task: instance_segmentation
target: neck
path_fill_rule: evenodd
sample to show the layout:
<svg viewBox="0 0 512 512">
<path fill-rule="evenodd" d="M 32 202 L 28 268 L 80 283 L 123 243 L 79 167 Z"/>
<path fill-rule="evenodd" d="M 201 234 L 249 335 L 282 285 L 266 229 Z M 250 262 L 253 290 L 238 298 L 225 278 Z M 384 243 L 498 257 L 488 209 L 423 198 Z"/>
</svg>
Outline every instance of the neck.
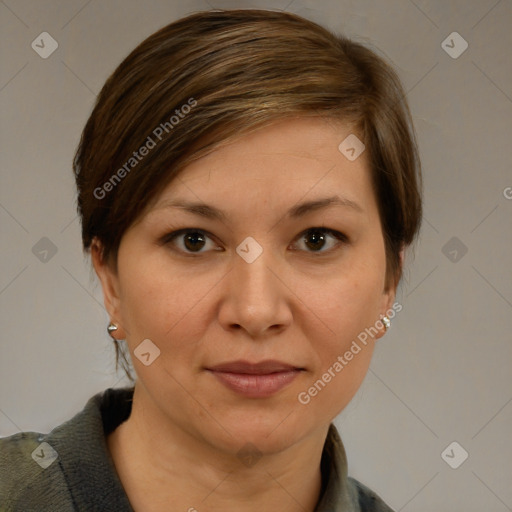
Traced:
<svg viewBox="0 0 512 512">
<path fill-rule="evenodd" d="M 259 459 L 241 459 L 237 454 L 223 451 L 203 440 L 193 436 L 183 428 L 170 422 L 141 392 L 137 392 L 136 385 L 130 417 L 111 434 L 107 440 L 117 471 L 126 493 L 135 511 L 156 512 L 173 510 L 199 512 L 204 510 L 225 512 L 243 510 L 248 512 L 266 510 L 280 510 L 288 512 L 313 512 L 319 499 L 322 484 L 320 467 L 321 455 L 328 429 L 328 424 L 299 442 L 277 453 L 265 454 Z"/>
</svg>

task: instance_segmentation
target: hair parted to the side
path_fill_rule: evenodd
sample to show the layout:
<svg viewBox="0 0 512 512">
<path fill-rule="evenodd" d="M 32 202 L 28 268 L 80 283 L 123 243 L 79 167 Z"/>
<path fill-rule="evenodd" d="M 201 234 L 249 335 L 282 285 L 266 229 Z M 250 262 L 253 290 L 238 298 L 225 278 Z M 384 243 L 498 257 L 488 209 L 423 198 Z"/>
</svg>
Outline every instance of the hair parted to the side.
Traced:
<svg viewBox="0 0 512 512">
<path fill-rule="evenodd" d="M 169 24 L 146 39 L 129 54 L 106 81 L 83 131 L 73 164 L 78 192 L 78 210 L 81 220 L 84 251 L 89 251 L 94 237 L 101 243 L 104 259 L 116 269 L 118 247 L 125 231 L 151 207 L 164 189 L 188 164 L 240 136 L 269 123 L 289 117 L 322 116 L 350 124 L 353 132 L 364 142 L 382 225 L 386 251 L 386 286 L 398 285 L 402 274 L 400 250 L 413 242 L 419 231 L 422 217 L 421 168 L 414 129 L 404 90 L 396 73 L 384 58 L 362 45 L 291 13 L 261 10 L 216 10 L 195 13 Z"/>
</svg>

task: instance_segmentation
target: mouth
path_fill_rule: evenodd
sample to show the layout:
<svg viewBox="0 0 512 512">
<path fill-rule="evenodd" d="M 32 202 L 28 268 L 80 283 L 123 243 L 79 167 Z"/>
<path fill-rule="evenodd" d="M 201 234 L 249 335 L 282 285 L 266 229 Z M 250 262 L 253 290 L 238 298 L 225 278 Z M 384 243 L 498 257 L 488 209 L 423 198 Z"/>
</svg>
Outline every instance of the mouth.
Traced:
<svg viewBox="0 0 512 512">
<path fill-rule="evenodd" d="M 246 361 L 235 361 L 221 364 L 205 369 L 209 372 L 221 383 L 230 390 L 247 397 L 258 398 L 262 398 L 271 396 L 288 386 L 299 374 L 305 370 L 303 367 L 298 367 L 278 361 L 272 360 L 267 360 L 256 363 L 250 363 Z"/>
</svg>

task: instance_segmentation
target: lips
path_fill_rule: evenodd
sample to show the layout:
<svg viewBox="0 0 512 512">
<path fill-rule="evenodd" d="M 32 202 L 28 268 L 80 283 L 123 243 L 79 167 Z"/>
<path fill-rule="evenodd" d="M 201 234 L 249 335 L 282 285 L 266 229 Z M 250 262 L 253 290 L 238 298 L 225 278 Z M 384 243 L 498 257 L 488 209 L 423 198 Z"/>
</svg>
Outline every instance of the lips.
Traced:
<svg viewBox="0 0 512 512">
<path fill-rule="evenodd" d="M 236 361 L 220 364 L 206 369 L 222 383 L 222 384 L 230 390 L 248 397 L 259 398 L 268 397 L 276 393 L 291 383 L 304 369 L 280 361 L 270 360 L 267 360 L 256 363 L 252 363 L 245 361 Z"/>
<path fill-rule="evenodd" d="M 266 375 L 279 372 L 283 372 L 300 369 L 302 369 L 279 361 L 271 360 L 266 360 L 256 363 L 251 363 L 244 361 L 236 361 L 217 365 L 208 369 L 212 371 L 216 371 L 228 373 L 255 375 Z"/>
</svg>

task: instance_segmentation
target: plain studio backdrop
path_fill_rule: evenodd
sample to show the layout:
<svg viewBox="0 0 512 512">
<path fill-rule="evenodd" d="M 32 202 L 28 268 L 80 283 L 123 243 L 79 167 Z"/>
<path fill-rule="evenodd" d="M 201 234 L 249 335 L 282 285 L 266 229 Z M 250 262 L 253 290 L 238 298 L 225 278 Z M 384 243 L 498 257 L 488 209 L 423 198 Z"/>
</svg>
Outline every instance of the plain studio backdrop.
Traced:
<svg viewBox="0 0 512 512">
<path fill-rule="evenodd" d="M 2 235 L 0 289 L 2 337 L 0 359 L 0 437 L 24 430 L 47 432 L 81 410 L 90 396 L 109 387 L 126 385 L 121 372 L 115 372 L 113 346 L 106 332 L 107 318 L 99 284 L 90 278 L 89 261 L 83 257 L 71 163 L 79 138 L 97 95 L 108 76 L 137 44 L 161 27 L 191 12 L 215 8 L 265 8 L 296 13 L 377 49 L 394 64 L 406 88 L 418 136 L 424 175 L 425 214 L 419 242 L 409 260 L 396 299 L 403 305 L 386 336 L 379 341 L 367 376 L 357 395 L 335 421 L 348 452 L 349 474 L 367 484 L 397 511 L 506 511 L 512 509 L 512 446 L 509 435 L 512 430 L 512 269 L 512 154 L 511 149 L 512 91 L 511 38 L 512 1 L 456 1 L 400 0 L 381 2 L 362 0 L 203 1 L 153 0 L 6 0 L 0 3 L 2 49 L 1 54 L 0 99 L 2 108 L 0 221 Z"/>
</svg>

